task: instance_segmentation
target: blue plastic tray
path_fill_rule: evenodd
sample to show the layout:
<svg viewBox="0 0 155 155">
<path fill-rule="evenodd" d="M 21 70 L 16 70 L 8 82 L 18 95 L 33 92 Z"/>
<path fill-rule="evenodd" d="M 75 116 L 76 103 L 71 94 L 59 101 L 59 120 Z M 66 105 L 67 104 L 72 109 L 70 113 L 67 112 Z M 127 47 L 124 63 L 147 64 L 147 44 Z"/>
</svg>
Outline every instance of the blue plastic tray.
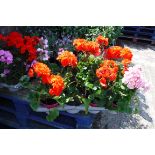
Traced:
<svg viewBox="0 0 155 155">
<path fill-rule="evenodd" d="M 40 125 L 46 125 L 46 127 L 50 128 L 67 129 L 75 129 L 73 128 L 82 129 L 87 129 L 91 128 L 93 122 L 94 116 L 95 115 L 90 114 L 86 115 L 78 114 L 72 114 L 65 112 L 60 112 L 60 116 L 54 121 L 52 122 L 48 122 L 46 119 L 46 113 L 40 113 L 32 111 L 28 104 L 30 104 L 28 102 L 17 97 L 4 94 L 0 93 L 0 100 L 1 98 L 0 106 L 0 110 L 10 113 L 16 116 L 16 121 L 20 124 L 18 125 L 13 125 L 16 123 L 12 122 L 5 125 L 9 125 L 15 128 L 24 128 L 22 129 L 31 128 L 36 128 Z M 2 104 L 3 100 L 7 101 L 9 103 L 3 103 Z M 35 123 L 33 123 L 31 122 L 35 122 L 38 124 L 39 124 L 37 127 Z M 3 118 L 2 117 L 0 121 L 2 122 Z"/>
</svg>

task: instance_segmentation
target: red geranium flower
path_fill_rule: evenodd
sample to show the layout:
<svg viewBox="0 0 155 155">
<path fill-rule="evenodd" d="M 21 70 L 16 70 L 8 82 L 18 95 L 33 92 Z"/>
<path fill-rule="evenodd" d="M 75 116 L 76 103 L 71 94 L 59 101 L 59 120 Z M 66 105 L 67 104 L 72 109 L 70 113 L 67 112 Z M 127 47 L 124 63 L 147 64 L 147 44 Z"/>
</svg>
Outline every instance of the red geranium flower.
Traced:
<svg viewBox="0 0 155 155">
<path fill-rule="evenodd" d="M 6 42 L 7 46 L 12 47 L 14 47 L 20 50 L 18 51 L 22 54 L 25 54 L 23 53 L 28 52 L 28 61 L 32 61 L 32 60 L 36 59 L 37 55 L 36 48 L 36 46 L 39 42 L 39 38 L 35 36 L 32 37 L 28 36 L 23 37 L 20 33 L 16 32 L 11 32 L 10 34 L 5 37 L 1 35 L 0 36 L 0 40 L 2 40 Z"/>
<path fill-rule="evenodd" d="M 107 46 L 108 46 L 109 42 L 108 40 L 110 39 L 104 37 L 100 35 L 96 38 L 96 42 L 100 44 L 100 45 Z"/>
</svg>

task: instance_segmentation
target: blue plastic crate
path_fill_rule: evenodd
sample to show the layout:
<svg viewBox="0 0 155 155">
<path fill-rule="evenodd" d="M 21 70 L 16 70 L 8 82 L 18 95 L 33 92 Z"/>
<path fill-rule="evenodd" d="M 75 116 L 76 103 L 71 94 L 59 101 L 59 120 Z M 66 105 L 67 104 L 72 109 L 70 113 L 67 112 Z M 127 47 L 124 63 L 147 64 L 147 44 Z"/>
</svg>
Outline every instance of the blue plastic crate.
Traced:
<svg viewBox="0 0 155 155">
<path fill-rule="evenodd" d="M 122 31 L 125 36 L 130 36 L 139 38 L 143 37 L 141 38 L 152 39 L 155 35 L 155 28 L 153 27 L 147 28 L 143 26 L 136 26 L 138 27 L 134 26 L 125 26 L 123 30 Z"/>
<path fill-rule="evenodd" d="M 28 102 L 17 97 L 4 94 L 0 93 L 0 98 L 6 99 L 6 100 L 10 101 L 10 106 L 5 106 L 5 104 L 1 103 L 0 104 L 0 110 L 2 110 L 8 112 L 9 112 L 15 115 L 18 123 L 19 123 L 19 127 L 18 125 L 17 128 L 36 128 L 36 126 L 31 123 L 30 122 L 34 121 L 41 125 L 45 125 L 52 128 L 67 129 L 79 128 L 80 129 L 86 129 L 91 128 L 93 122 L 94 116 L 95 115 L 90 114 L 86 115 L 76 114 L 72 114 L 65 112 L 60 112 L 60 116 L 54 121 L 52 122 L 48 122 L 45 117 L 46 117 L 46 113 L 41 113 L 32 111 L 28 104 L 29 104 Z M 15 127 L 14 125 L 13 127 Z"/>
<path fill-rule="evenodd" d="M 120 39 L 127 40 L 137 43 L 143 43 L 148 44 L 155 45 L 155 27 L 151 26 L 153 27 L 149 26 L 150 27 L 142 26 L 125 26 L 122 31 L 123 35 L 118 38 Z"/>
</svg>

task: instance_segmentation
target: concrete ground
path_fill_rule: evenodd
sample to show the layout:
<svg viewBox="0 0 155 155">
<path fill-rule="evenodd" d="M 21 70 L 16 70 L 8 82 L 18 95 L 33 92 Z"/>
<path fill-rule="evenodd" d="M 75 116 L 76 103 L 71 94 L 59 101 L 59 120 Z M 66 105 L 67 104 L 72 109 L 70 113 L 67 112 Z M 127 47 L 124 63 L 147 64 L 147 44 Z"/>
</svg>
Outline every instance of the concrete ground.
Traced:
<svg viewBox="0 0 155 155">
<path fill-rule="evenodd" d="M 139 109 L 139 114 L 134 114 L 130 115 L 122 113 L 114 113 L 108 110 L 106 110 L 98 115 L 93 125 L 93 128 L 112 129 L 139 129 L 144 129 L 155 128 L 155 46 L 145 45 L 132 43 L 130 42 L 122 42 L 122 43 L 125 47 L 129 47 L 132 50 L 133 54 L 133 63 L 136 64 L 141 65 L 143 69 L 144 73 L 144 75 L 150 84 L 151 86 L 150 90 L 147 93 L 143 94 L 139 92 L 138 96 L 140 100 Z"/>
</svg>

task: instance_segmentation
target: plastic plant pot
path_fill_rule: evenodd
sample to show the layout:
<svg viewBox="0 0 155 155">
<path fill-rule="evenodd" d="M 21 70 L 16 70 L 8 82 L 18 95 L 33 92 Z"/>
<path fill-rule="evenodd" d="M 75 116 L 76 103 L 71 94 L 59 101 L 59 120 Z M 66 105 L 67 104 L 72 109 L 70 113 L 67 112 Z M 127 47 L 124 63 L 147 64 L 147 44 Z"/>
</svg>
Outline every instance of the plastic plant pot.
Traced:
<svg viewBox="0 0 155 155">
<path fill-rule="evenodd" d="M 42 103 L 42 106 L 48 109 L 51 109 L 59 106 L 59 104 L 58 103 L 50 104 L 46 104 Z"/>
</svg>

